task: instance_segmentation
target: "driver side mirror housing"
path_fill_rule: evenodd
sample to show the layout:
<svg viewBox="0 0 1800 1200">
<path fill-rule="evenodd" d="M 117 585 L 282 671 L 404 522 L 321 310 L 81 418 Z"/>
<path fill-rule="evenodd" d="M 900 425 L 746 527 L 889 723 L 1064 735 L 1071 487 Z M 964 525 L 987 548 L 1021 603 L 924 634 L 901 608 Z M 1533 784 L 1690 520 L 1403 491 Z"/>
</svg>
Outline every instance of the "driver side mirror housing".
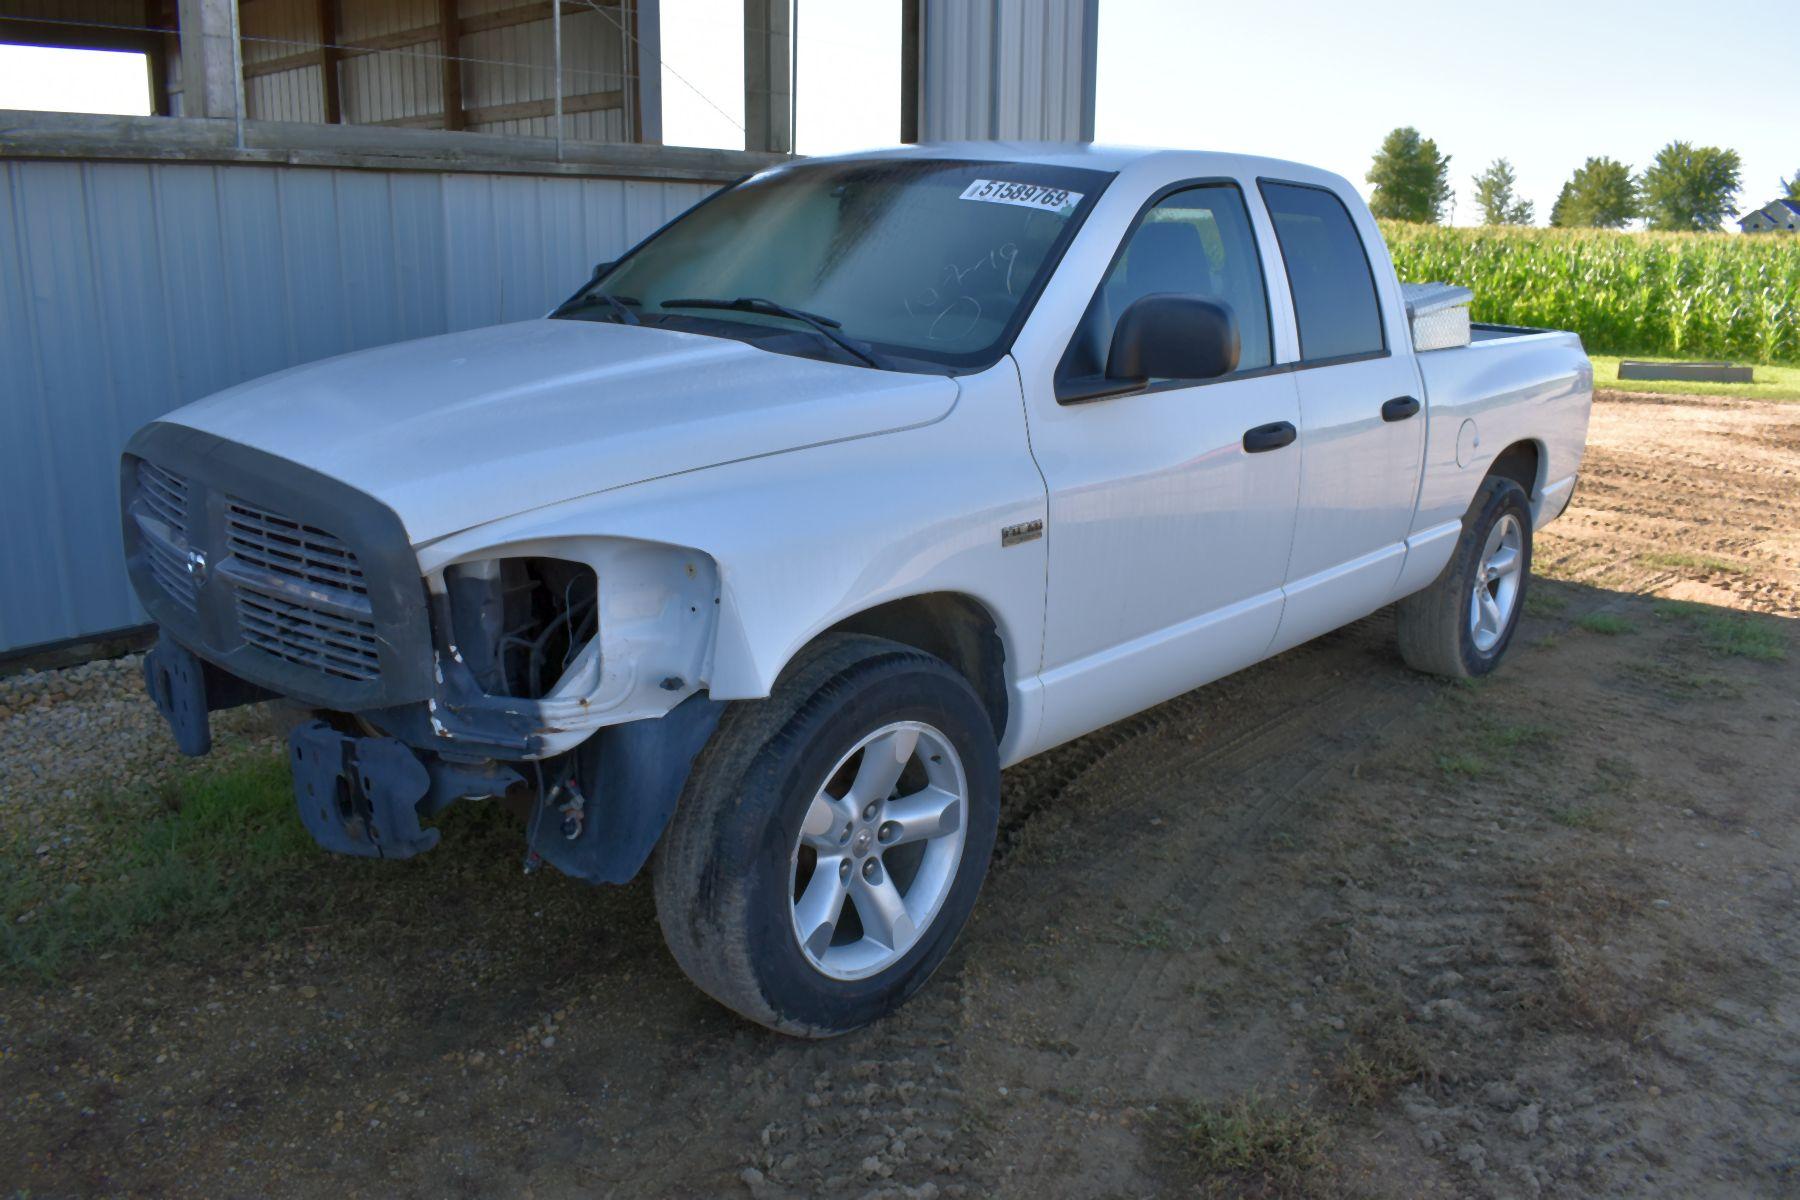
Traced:
<svg viewBox="0 0 1800 1200">
<path fill-rule="evenodd" d="M 1190 293 L 1154 293 L 1140 297 L 1125 310 L 1116 324 L 1105 371 L 1108 380 L 1144 382 L 1153 379 L 1205 380 L 1220 377 L 1237 369 L 1241 348 L 1237 319 L 1229 304 Z"/>
</svg>

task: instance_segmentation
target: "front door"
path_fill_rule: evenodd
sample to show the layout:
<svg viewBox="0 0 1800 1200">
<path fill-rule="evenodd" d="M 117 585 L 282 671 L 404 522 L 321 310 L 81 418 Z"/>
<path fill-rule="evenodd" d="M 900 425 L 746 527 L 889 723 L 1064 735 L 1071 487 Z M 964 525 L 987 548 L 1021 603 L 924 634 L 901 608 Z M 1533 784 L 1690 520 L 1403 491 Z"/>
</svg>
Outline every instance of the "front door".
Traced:
<svg viewBox="0 0 1800 1200">
<path fill-rule="evenodd" d="M 1264 277 L 1243 195 L 1234 183 L 1204 183 L 1172 190 L 1140 215 L 1094 297 L 1056 374 L 1060 383 L 1102 376 L 1116 318 L 1134 299 L 1156 292 L 1197 293 L 1228 303 L 1238 320 L 1242 350 L 1237 372 L 1210 382 L 1154 381 L 1142 391 L 1092 397 L 1079 387 L 1059 387 L 1060 399 L 1033 405 L 1032 448 L 1048 487 L 1048 569 L 1039 748 L 1053 745 L 1252 663 L 1264 656 L 1279 622 L 1300 477 L 1298 451 L 1291 443 L 1300 415 L 1293 375 L 1272 368 L 1273 348 Z"/>
</svg>

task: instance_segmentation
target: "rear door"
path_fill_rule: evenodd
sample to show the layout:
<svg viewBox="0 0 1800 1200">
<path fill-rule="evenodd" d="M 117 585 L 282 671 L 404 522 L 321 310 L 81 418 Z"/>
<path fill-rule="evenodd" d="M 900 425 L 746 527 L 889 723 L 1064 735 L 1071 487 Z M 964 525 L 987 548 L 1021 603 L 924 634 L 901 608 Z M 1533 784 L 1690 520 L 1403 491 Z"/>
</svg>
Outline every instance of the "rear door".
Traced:
<svg viewBox="0 0 1800 1200">
<path fill-rule="evenodd" d="M 1381 243 L 1372 222 L 1363 230 L 1341 198 L 1324 187 L 1264 179 L 1259 188 L 1276 232 L 1297 326 L 1300 357 L 1294 371 L 1300 416 L 1301 472 L 1297 518 L 1285 585 L 1286 603 L 1273 650 L 1286 649 L 1375 610 L 1390 601 L 1403 565 L 1422 464 L 1426 418 L 1408 334 L 1396 311 L 1397 294 L 1384 303 L 1366 242 Z"/>
</svg>

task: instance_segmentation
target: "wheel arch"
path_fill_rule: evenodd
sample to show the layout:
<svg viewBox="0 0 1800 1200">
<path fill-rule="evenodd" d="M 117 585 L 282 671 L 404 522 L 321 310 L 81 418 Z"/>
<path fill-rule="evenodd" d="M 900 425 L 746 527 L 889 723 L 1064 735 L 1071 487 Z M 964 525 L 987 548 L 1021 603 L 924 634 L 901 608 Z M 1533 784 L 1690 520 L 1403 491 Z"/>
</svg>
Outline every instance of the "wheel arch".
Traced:
<svg viewBox="0 0 1800 1200">
<path fill-rule="evenodd" d="M 1545 453 L 1543 445 L 1536 438 L 1526 438 L 1514 442 L 1501 451 L 1493 460 L 1483 479 L 1497 476 L 1512 479 L 1523 488 L 1529 501 L 1535 505 L 1543 484 L 1542 475 Z"/>
<path fill-rule="evenodd" d="M 859 633 L 885 638 L 923 651 L 944 660 L 970 684 L 989 716 L 997 741 L 1004 736 L 1010 714 L 1006 645 L 998 622 L 985 604 L 964 592 L 938 591 L 891 599 L 840 619 L 806 644 L 832 633 Z"/>
</svg>

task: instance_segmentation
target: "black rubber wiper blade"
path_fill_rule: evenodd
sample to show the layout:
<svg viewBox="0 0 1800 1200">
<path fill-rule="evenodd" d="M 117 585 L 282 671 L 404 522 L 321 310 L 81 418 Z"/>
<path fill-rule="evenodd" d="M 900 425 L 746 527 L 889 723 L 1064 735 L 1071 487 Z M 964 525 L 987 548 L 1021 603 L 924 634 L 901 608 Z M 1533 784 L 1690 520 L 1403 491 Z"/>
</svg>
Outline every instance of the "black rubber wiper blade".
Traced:
<svg viewBox="0 0 1800 1200">
<path fill-rule="evenodd" d="M 621 323 L 631 325 L 641 325 L 641 319 L 627 306 L 641 306 L 642 302 L 637 298 L 625 296 L 617 296 L 603 292 L 589 292 L 564 309 L 585 307 L 600 303 L 606 304 L 612 311 L 615 320 Z"/>
<path fill-rule="evenodd" d="M 806 324 L 821 336 L 870 367 L 879 368 L 883 366 L 876 356 L 840 333 L 841 322 L 829 317 L 800 310 L 760 297 L 739 297 L 734 299 L 686 298 L 664 300 L 661 306 L 665 308 L 681 307 L 751 312 L 779 316 Z"/>
</svg>

